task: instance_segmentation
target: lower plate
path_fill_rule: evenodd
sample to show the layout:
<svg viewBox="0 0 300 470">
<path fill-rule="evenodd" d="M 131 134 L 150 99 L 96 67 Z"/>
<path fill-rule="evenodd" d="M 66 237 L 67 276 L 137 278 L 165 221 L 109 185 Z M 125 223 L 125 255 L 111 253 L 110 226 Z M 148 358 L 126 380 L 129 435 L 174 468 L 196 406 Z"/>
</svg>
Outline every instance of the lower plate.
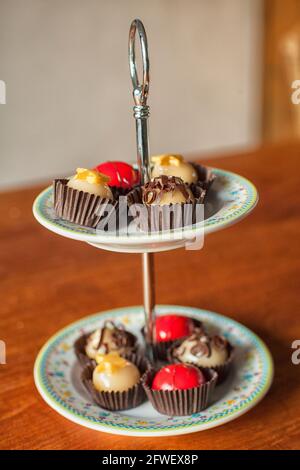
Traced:
<svg viewBox="0 0 300 470">
<path fill-rule="evenodd" d="M 248 411 L 262 399 L 270 387 L 273 375 L 273 360 L 263 341 L 247 328 L 232 319 L 209 311 L 189 307 L 167 306 L 157 306 L 157 314 L 178 313 L 196 318 L 205 322 L 211 331 L 222 332 L 237 350 L 234 368 L 225 383 L 217 387 L 210 407 L 199 413 L 185 417 L 169 417 L 161 415 L 154 410 L 148 401 L 135 409 L 122 412 L 110 412 L 102 409 L 92 403 L 79 380 L 80 372 L 73 349 L 74 340 L 81 334 L 101 326 L 105 320 L 110 319 L 123 325 L 137 335 L 144 323 L 142 307 L 128 307 L 112 310 L 87 317 L 66 327 L 51 338 L 40 351 L 36 360 L 34 370 L 35 383 L 42 397 L 52 408 L 69 420 L 86 427 L 103 432 L 133 436 L 164 436 L 177 435 L 200 431 L 218 426 L 235 419 Z"/>
</svg>

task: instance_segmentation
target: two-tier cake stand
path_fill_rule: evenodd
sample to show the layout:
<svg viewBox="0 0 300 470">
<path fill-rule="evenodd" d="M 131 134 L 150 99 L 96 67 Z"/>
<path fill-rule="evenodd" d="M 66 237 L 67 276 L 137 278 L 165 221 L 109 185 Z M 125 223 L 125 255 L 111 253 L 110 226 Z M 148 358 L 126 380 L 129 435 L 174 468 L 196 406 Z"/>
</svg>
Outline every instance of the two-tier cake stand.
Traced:
<svg viewBox="0 0 300 470">
<path fill-rule="evenodd" d="M 36 199 L 33 206 L 34 217 L 46 228 L 60 235 L 88 243 L 97 248 L 113 251 L 142 254 L 142 272 L 144 299 L 144 307 L 126 307 L 89 316 L 61 330 L 44 345 L 36 360 L 34 371 L 37 388 L 47 403 L 66 418 L 79 424 L 98 430 L 119 434 L 153 436 L 181 434 L 198 431 L 219 425 L 236 418 L 254 406 L 265 394 L 271 385 L 273 373 L 272 359 L 266 346 L 253 332 L 230 318 L 211 312 L 183 306 L 155 305 L 154 252 L 172 250 L 186 246 L 191 249 L 196 239 L 235 223 L 245 217 L 256 205 L 258 196 L 254 185 L 242 176 L 222 170 L 213 168 L 216 178 L 205 203 L 204 221 L 187 227 L 166 232 L 147 233 L 140 231 L 121 230 L 117 232 L 101 231 L 77 225 L 58 218 L 54 214 L 52 186 L 45 189 Z M 213 330 L 221 330 L 235 347 L 237 351 L 235 370 L 225 384 L 217 388 L 214 401 L 208 409 L 198 414 L 186 417 L 169 417 L 160 415 L 147 403 L 126 412 L 110 412 L 102 409 L 90 402 L 79 380 L 79 374 L 72 345 L 82 331 L 89 331 L 101 326 L 107 318 L 114 319 L 139 336 L 141 328 L 145 325 L 148 353 L 151 357 L 155 316 L 171 312 L 199 318 Z M 147 39 L 143 24 L 138 20 L 133 20 L 129 35 L 129 60 L 133 91 L 137 146 L 137 160 L 142 183 L 148 182 L 150 175 L 150 166 L 147 125 L 149 114 L 147 103 L 149 87 L 149 65 Z M 143 80 L 139 81 L 135 56 L 135 40 L 138 33 L 140 41 L 143 71 Z"/>
</svg>

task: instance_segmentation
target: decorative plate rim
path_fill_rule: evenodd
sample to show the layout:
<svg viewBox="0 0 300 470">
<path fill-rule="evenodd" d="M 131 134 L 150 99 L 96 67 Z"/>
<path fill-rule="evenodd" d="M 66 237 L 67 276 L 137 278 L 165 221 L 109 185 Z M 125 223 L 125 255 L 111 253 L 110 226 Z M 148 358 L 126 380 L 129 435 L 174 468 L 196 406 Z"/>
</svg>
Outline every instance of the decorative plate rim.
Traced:
<svg viewBox="0 0 300 470">
<path fill-rule="evenodd" d="M 68 223 L 68 227 L 61 225 L 52 218 L 46 216 L 43 207 L 46 201 L 52 193 L 52 186 L 49 186 L 38 195 L 33 204 L 33 214 L 39 223 L 48 229 L 63 236 L 78 240 L 96 243 L 109 244 L 114 243 L 128 245 L 132 244 L 170 241 L 170 234 L 159 233 L 149 234 L 141 233 L 132 235 L 105 235 L 90 231 L 88 232 L 81 231 L 87 229 L 74 224 Z M 215 214 L 204 221 L 204 232 L 208 233 L 216 231 L 231 225 L 242 219 L 253 210 L 258 201 L 258 193 L 256 188 L 253 183 L 246 178 L 235 173 L 222 169 L 212 168 L 212 170 L 218 177 L 225 178 L 230 182 L 238 182 L 246 191 L 246 200 L 235 208 L 233 203 L 230 210 L 224 206 Z M 198 229 L 203 229 L 203 223 L 199 223 L 188 228 L 185 228 L 184 232 L 180 229 L 173 230 L 171 240 L 177 241 L 194 236 Z M 236 202 L 233 199 L 232 203 Z"/>
<path fill-rule="evenodd" d="M 158 315 L 168 311 L 179 312 L 184 315 L 205 315 L 209 317 L 217 319 L 220 323 L 230 323 L 245 333 L 257 346 L 261 352 L 261 356 L 264 362 L 264 368 L 265 374 L 259 386 L 259 391 L 246 399 L 243 404 L 238 407 L 234 406 L 226 411 L 225 415 L 215 417 L 208 422 L 202 421 L 191 423 L 176 425 L 173 424 L 155 429 L 155 426 L 144 426 L 128 425 L 104 421 L 95 421 L 71 409 L 69 405 L 65 403 L 61 403 L 61 399 L 56 398 L 54 393 L 48 390 L 43 381 L 44 362 L 45 362 L 50 349 L 57 342 L 61 341 L 65 334 L 69 334 L 91 322 L 95 322 L 106 317 L 119 316 L 128 313 L 128 309 L 133 313 L 139 313 L 143 310 L 141 306 L 127 307 L 109 310 L 90 315 L 72 323 L 55 333 L 43 346 L 37 356 L 34 367 L 34 378 L 36 386 L 43 399 L 56 411 L 63 416 L 71 421 L 89 428 L 99 431 L 122 435 L 141 436 L 162 436 L 184 434 L 196 432 L 218 426 L 237 418 L 248 411 L 260 402 L 268 391 L 272 383 L 274 370 L 273 361 L 272 357 L 265 343 L 252 331 L 240 323 L 233 319 L 211 311 L 197 308 L 174 305 L 159 305 L 156 307 Z"/>
</svg>

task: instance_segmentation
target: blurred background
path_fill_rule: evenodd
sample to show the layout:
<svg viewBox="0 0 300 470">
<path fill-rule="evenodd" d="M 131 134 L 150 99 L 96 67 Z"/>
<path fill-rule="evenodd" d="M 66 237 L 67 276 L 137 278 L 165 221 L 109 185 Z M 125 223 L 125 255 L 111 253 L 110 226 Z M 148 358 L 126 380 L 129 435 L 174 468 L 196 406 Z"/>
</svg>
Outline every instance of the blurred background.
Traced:
<svg viewBox="0 0 300 470">
<path fill-rule="evenodd" d="M 132 99 L 127 54 L 127 42 L 130 23 L 136 17 L 142 18 L 148 35 L 151 71 L 150 95 L 148 103 L 151 107 L 150 132 L 151 153 L 182 153 L 193 158 L 248 149 L 264 143 L 297 138 L 300 133 L 300 111 L 291 102 L 291 83 L 300 76 L 300 0 L 73 0 L 0 0 L 0 79 L 6 83 L 6 105 L 0 104 L 0 189 L 14 188 L 72 173 L 76 167 L 92 167 L 104 160 L 135 160 L 135 133 L 132 112 Z"/>
</svg>

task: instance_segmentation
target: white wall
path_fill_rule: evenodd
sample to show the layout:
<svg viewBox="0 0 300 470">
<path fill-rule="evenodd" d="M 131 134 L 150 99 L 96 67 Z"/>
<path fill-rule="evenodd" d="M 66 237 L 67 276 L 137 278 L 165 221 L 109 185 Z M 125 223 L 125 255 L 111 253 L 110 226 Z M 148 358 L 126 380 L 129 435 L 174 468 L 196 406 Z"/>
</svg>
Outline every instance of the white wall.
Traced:
<svg viewBox="0 0 300 470">
<path fill-rule="evenodd" d="M 0 0 L 0 79 L 7 83 L 7 104 L 0 106 L 0 188 L 21 184 L 70 173 L 78 166 L 92 166 L 103 160 L 112 159 L 135 160 L 135 139 L 131 89 L 127 57 L 127 40 L 130 21 L 139 16 L 144 22 L 148 35 L 151 66 L 151 81 L 149 103 L 151 107 L 150 133 L 152 153 L 173 152 L 179 153 L 215 150 L 253 144 L 259 137 L 262 1 L 257 0 L 7 0 Z"/>
</svg>

